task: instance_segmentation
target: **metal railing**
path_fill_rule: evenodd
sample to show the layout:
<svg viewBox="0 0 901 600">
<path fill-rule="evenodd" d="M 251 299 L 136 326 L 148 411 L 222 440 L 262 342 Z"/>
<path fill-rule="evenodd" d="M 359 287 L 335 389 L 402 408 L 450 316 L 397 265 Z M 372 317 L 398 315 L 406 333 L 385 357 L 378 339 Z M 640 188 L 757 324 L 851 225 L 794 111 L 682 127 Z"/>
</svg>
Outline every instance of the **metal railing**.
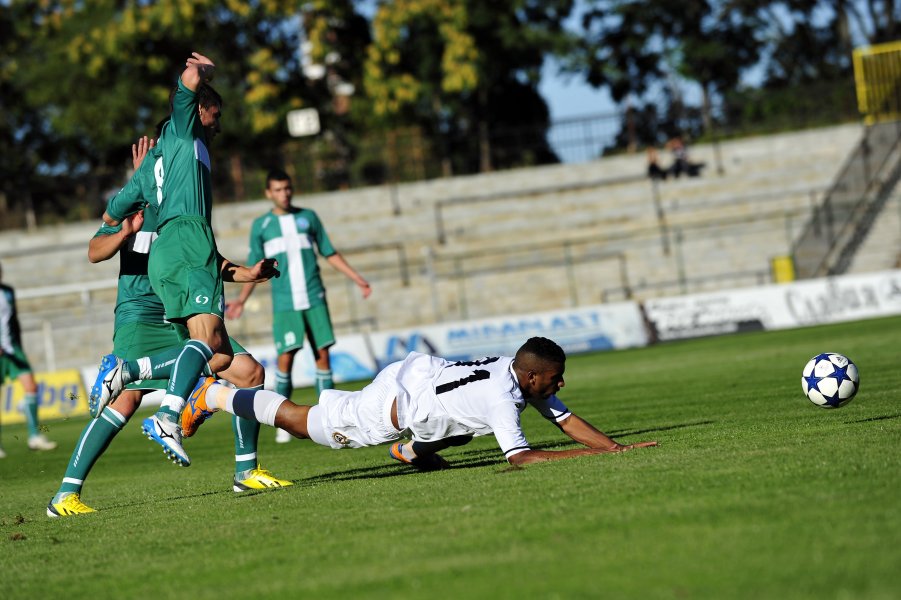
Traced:
<svg viewBox="0 0 901 600">
<path fill-rule="evenodd" d="M 525 190 L 505 190 L 501 192 L 454 197 L 438 200 L 433 207 L 435 217 L 436 239 L 438 243 L 444 245 L 447 241 L 447 235 L 444 216 L 445 209 L 449 207 L 514 199 L 521 199 L 591 189 L 595 189 L 647 180 L 647 176 L 643 175 L 617 177 L 532 188 Z"/>
<path fill-rule="evenodd" d="M 846 267 L 857 246 L 865 236 L 876 215 L 887 200 L 898 180 L 901 167 L 897 154 L 901 140 L 901 122 L 887 122 L 867 127 L 862 139 L 839 173 L 819 209 L 812 214 L 809 222 L 792 247 L 796 273 L 799 279 L 839 273 Z"/>
</svg>

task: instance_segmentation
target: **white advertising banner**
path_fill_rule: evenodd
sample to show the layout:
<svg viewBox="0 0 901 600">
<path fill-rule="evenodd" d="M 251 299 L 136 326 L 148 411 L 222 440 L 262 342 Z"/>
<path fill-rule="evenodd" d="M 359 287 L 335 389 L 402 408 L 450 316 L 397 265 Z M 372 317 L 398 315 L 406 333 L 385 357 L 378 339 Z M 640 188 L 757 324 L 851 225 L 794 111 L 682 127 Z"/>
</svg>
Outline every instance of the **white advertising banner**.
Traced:
<svg viewBox="0 0 901 600">
<path fill-rule="evenodd" d="M 855 275 L 848 275 L 798 282 L 650 300 L 644 303 L 646 315 L 660 341 L 757 330 L 772 330 L 857 320 L 901 314 L 901 270 Z"/>
<path fill-rule="evenodd" d="M 625 348 L 647 345 L 648 338 L 639 307 L 634 301 L 563 310 L 468 321 L 454 322 L 408 329 L 400 331 L 375 333 L 370 336 L 379 367 L 403 358 L 411 351 L 419 351 L 454 360 L 467 360 L 488 355 L 512 355 L 528 337 L 541 336 L 555 340 L 568 353 L 574 353 Z"/>
</svg>

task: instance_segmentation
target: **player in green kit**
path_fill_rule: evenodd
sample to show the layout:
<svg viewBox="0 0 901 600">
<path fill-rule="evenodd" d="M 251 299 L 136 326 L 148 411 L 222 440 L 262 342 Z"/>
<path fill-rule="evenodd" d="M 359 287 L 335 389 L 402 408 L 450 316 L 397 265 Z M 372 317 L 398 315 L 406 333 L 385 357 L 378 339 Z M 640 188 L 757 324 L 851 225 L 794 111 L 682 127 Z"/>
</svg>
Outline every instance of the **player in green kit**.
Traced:
<svg viewBox="0 0 901 600">
<path fill-rule="evenodd" d="M 215 68 L 211 60 L 194 52 L 179 79 L 169 119 L 163 123 L 157 146 L 163 159 L 154 170 L 157 186 L 157 237 L 149 256 L 148 273 L 152 287 L 164 305 L 166 319 L 186 326 L 189 336 L 174 362 L 167 392 L 157 413 L 143 422 L 142 429 L 150 439 L 160 444 L 168 456 L 179 465 L 190 466 L 190 459 L 182 446 L 179 419 L 188 397 L 207 363 L 214 372 L 224 371 L 231 363 L 233 354 L 223 319 L 224 301 L 222 289 L 223 281 L 262 282 L 277 274 L 275 260 L 262 261 L 249 268 L 230 263 L 218 254 L 211 226 L 211 166 L 208 145 L 220 130 L 221 98 L 208 84 Z M 97 379 L 91 391 L 91 403 L 96 415 L 135 377 L 134 368 L 116 355 L 108 355 L 102 360 Z M 132 205 L 117 208 L 104 214 L 104 222 L 113 227 L 137 207 Z M 160 357 L 150 356 L 150 365 L 162 364 Z"/>
<path fill-rule="evenodd" d="M 316 365 L 316 393 L 318 397 L 322 390 L 333 388 L 329 351 L 335 340 L 323 285 L 317 261 L 316 250 L 336 269 L 344 274 L 360 287 L 364 299 L 370 295 L 371 287 L 333 247 L 322 223 L 314 211 L 291 205 L 293 190 L 290 177 L 283 170 L 273 170 L 267 176 L 265 193 L 274 206 L 269 212 L 254 220 L 250 235 L 250 254 L 247 262 L 252 264 L 264 258 L 275 258 L 281 267 L 282 277 L 271 280 L 273 320 L 273 333 L 278 359 L 275 391 L 289 399 L 293 390 L 291 375 L 296 353 L 302 348 L 305 335 L 309 338 Z M 253 282 L 245 284 L 238 298 L 227 305 L 228 318 L 240 318 L 244 305 L 256 286 Z M 292 436 L 280 429 L 275 440 L 286 443 Z"/>
<path fill-rule="evenodd" d="M 40 430 L 38 416 L 38 387 L 29 362 L 22 347 L 14 289 L 8 285 L 0 284 L 0 385 L 7 380 L 18 379 L 25 391 L 25 413 L 28 430 L 28 448 L 32 450 L 52 450 L 58 445 L 46 437 Z M 0 458 L 6 458 L 6 453 L 0 445 Z M 2 267 L 0 267 L 0 280 L 2 280 Z"/>
<path fill-rule="evenodd" d="M 88 423 L 76 444 L 60 486 L 47 508 L 48 517 L 56 517 L 95 512 L 79 498 L 84 482 L 97 460 L 139 407 L 143 396 L 150 391 L 165 388 L 166 380 L 152 379 L 166 374 L 162 366 L 152 367 L 145 357 L 179 347 L 187 336 L 183 327 L 164 321 L 162 303 L 153 291 L 147 275 L 148 256 L 156 235 L 156 215 L 153 205 L 157 199 L 155 170 L 163 159 L 159 151 L 145 136 L 133 147 L 134 175 L 113 200 L 150 199 L 151 203 L 143 209 L 126 217 L 115 228 L 104 224 L 91 240 L 89 255 L 90 262 L 100 262 L 120 254 L 120 268 L 114 330 L 114 355 L 135 361 L 140 367 L 139 377 L 143 380 L 132 384 Z M 256 455 L 259 424 L 243 418 L 233 419 L 235 439 L 235 472 L 233 490 L 237 491 L 294 485 L 289 481 L 277 479 L 258 465 Z M 262 389 L 264 370 L 235 340 L 230 340 L 236 357 L 228 371 L 216 374 L 242 389 Z"/>
</svg>

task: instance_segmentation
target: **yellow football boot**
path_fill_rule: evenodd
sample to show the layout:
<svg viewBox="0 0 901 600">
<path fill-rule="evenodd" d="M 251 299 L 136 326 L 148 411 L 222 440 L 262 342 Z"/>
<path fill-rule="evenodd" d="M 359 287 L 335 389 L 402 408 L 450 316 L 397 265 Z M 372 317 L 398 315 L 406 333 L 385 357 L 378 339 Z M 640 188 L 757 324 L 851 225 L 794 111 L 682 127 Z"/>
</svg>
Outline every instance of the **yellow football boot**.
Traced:
<svg viewBox="0 0 901 600">
<path fill-rule="evenodd" d="M 63 517 L 81 514 L 93 513 L 97 511 L 81 502 L 79 493 L 73 492 L 63 496 L 61 500 L 55 503 L 51 500 L 47 507 L 47 516 L 53 518 Z"/>
<path fill-rule="evenodd" d="M 258 466 L 251 470 L 249 477 L 239 480 L 236 474 L 233 487 L 234 492 L 241 492 L 249 490 L 262 490 L 266 489 L 291 486 L 295 484 L 291 481 L 277 478 L 269 471 Z"/>
</svg>

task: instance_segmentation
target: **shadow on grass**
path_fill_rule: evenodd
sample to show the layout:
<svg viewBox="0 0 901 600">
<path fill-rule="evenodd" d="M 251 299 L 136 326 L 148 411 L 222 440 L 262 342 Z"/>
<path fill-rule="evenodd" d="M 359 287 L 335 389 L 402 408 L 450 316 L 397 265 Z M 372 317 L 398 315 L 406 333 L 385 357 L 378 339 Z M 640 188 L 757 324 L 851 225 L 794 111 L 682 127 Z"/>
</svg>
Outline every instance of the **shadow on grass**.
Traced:
<svg viewBox="0 0 901 600">
<path fill-rule="evenodd" d="M 878 421 L 894 419 L 901 418 L 901 414 L 896 414 L 892 415 L 884 415 L 880 416 L 848 421 L 847 423 L 861 423 Z"/>
<path fill-rule="evenodd" d="M 405 465 L 394 462 L 381 465 L 327 472 L 292 480 L 296 487 L 308 486 L 335 481 L 377 479 L 401 476 L 418 475 L 422 472 Z M 104 506 L 103 510 L 126 509 L 144 505 L 179 500 L 185 500 L 226 495 L 231 495 L 238 500 L 255 496 L 262 493 L 269 494 L 291 489 L 292 488 L 271 488 L 260 490 L 247 490 L 236 494 L 229 488 L 167 496 L 152 500 L 137 502 L 112 504 Z M 473 450 L 462 453 L 464 459 L 460 461 L 460 454 L 454 454 L 450 469 L 497 465 L 502 467 L 506 464 L 496 458 L 496 450 Z"/>
<path fill-rule="evenodd" d="M 686 428 L 713 424 L 716 421 L 708 420 L 703 421 L 698 421 L 694 422 L 655 427 L 637 430 L 615 430 L 607 433 L 609 436 L 614 438 L 626 436 L 638 435 L 648 433 L 667 431 Z"/>
<path fill-rule="evenodd" d="M 327 472 L 308 477 L 291 480 L 296 486 L 313 485 L 326 482 L 368 479 L 377 479 L 401 476 L 418 475 L 422 472 L 406 465 L 391 463 L 380 465 Z M 510 465 L 498 453 L 498 448 L 482 449 L 457 450 L 441 455 L 447 457 L 450 463 L 450 469 L 489 467 L 498 467 L 497 474 L 520 470 Z M 262 493 L 278 492 L 277 487 L 263 490 L 249 490 L 236 494 L 231 490 L 225 489 L 172 496 L 159 501 L 165 501 L 200 498 L 225 494 L 233 495 L 237 498 L 252 497 Z M 611 437 L 630 436 L 713 424 L 716 421 L 706 420 L 637 430 L 618 430 L 610 432 Z M 564 446 L 582 447 L 566 438 L 557 442 L 553 441 L 531 444 L 531 448 L 538 450 L 558 449 Z M 128 508 L 146 503 L 147 502 L 109 505 L 104 510 Z M 874 421 L 901 417 L 901 414 L 865 419 L 861 421 Z"/>
<path fill-rule="evenodd" d="M 422 473 L 416 469 L 399 463 L 389 462 L 384 465 L 331 472 L 297 480 L 294 482 L 311 484 L 336 480 L 373 479 L 401 476 L 416 475 Z M 449 469 L 470 468 L 505 464 L 503 460 L 498 460 L 497 450 L 483 449 L 462 450 L 446 453 L 442 452 L 441 456 L 447 457 L 450 465 Z"/>
</svg>

